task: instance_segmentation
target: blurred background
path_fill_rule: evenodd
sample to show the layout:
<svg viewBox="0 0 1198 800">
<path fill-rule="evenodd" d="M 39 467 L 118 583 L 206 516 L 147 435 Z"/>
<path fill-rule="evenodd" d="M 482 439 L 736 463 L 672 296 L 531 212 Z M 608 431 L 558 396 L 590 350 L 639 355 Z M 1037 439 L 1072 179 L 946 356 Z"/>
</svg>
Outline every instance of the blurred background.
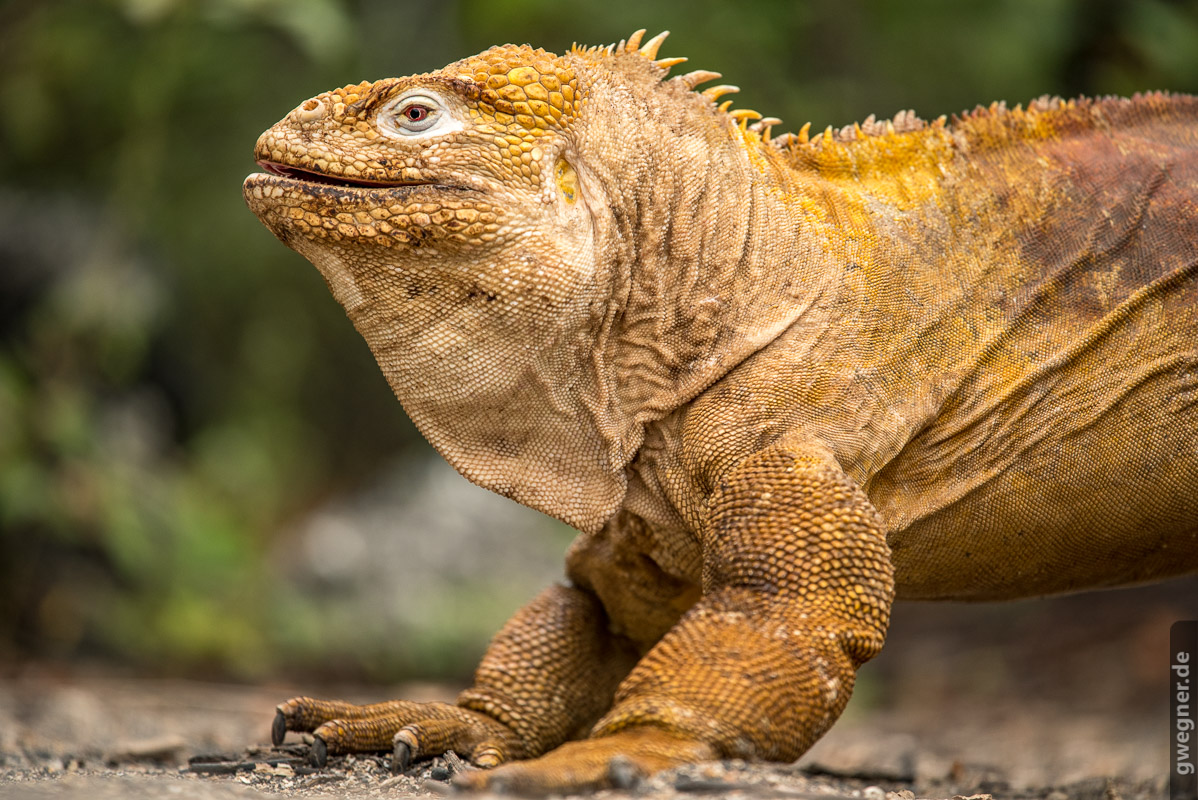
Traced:
<svg viewBox="0 0 1198 800">
<path fill-rule="evenodd" d="M 309 95 L 350 82 L 430 70 L 494 44 L 525 41 L 560 53 L 573 43 L 608 44 L 641 27 L 674 32 L 663 49 L 744 88 L 736 103 L 785 119 L 781 130 L 838 125 L 911 108 L 928 118 L 1003 98 L 1013 104 L 1044 94 L 1125 94 L 1150 88 L 1198 92 L 1198 3 L 1161 0 L 1044 0 L 975 2 L 851 0 L 694 0 L 686 5 L 612 0 L 580 10 L 558 0 L 57 0 L 4 0 L 0 12 L 0 666 L 104 663 L 148 675 L 204 675 L 251 681 L 273 675 L 378 681 L 468 676 L 488 637 L 518 605 L 559 574 L 570 530 L 469 485 L 441 462 L 407 421 L 369 354 L 314 268 L 277 242 L 245 208 L 239 191 L 257 135 Z M 1124 611 L 1126 629 L 1152 639 L 1188 607 L 1175 588 L 1148 614 Z M 979 610 L 975 623 L 1036 630 L 1025 604 Z M 1093 601 L 1073 601 L 1062 614 L 1079 618 L 1097 614 Z M 940 624 L 921 610 L 897 626 Z M 974 622 L 941 625 L 965 637 Z"/>
</svg>

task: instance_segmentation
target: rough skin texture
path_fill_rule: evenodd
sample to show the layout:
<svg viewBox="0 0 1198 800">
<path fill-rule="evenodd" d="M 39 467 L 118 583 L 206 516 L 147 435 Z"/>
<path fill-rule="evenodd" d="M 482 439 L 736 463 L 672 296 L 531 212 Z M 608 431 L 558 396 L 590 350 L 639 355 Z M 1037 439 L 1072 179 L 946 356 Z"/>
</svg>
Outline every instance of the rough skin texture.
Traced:
<svg viewBox="0 0 1198 800">
<path fill-rule="evenodd" d="M 254 153 L 266 170 L 245 180 L 246 202 L 278 238 L 315 263 L 369 345 L 407 412 L 438 450 L 470 480 L 573 525 L 581 532 L 567 559 L 568 585 L 548 588 L 504 627 L 457 705 L 399 702 L 363 707 L 298 698 L 281 705 L 275 732 L 315 730 L 318 752 L 395 747 L 397 762 L 452 749 L 496 770 L 471 773 L 468 785 L 539 793 L 609 785 L 682 762 L 723 757 L 794 760 L 833 723 L 849 698 L 856 668 L 880 651 L 894 598 L 1002 599 L 1164 578 L 1198 569 L 1198 99 L 1157 93 L 1126 99 L 1039 100 L 1011 111 L 999 104 L 928 125 L 909 114 L 817 135 L 770 136 L 776 121 L 719 102 L 734 86 L 695 91 L 714 73 L 666 74 L 683 59 L 656 59 L 662 36 L 642 45 L 640 32 L 618 46 L 553 53 L 504 45 L 425 75 L 348 86 L 307 100 L 261 137 Z"/>
</svg>

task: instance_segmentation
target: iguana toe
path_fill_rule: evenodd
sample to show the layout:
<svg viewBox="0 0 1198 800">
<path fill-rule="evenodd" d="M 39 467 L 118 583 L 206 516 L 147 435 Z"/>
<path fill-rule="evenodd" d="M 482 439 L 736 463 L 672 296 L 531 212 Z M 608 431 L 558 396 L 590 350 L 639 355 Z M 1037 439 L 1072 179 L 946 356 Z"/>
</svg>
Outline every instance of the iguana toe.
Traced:
<svg viewBox="0 0 1198 800">
<path fill-rule="evenodd" d="M 486 714 L 446 703 L 425 703 L 397 701 L 365 705 L 298 697 L 279 705 L 271 732 L 272 742 L 281 744 L 288 730 L 312 732 L 315 739 L 310 756 L 315 766 L 324 767 L 330 754 L 392 751 L 392 771 L 405 772 L 415 760 L 439 755 L 450 749 L 468 756 L 477 766 L 490 767 L 525 755 L 526 749 L 523 741 L 511 728 Z"/>
<path fill-rule="evenodd" d="M 543 796 L 553 794 L 567 794 L 611 788 L 624 789 L 634 788 L 645 778 L 662 770 L 688 763 L 711 759 L 717 756 L 713 748 L 705 743 L 657 728 L 646 727 L 625 730 L 609 736 L 566 743 L 540 758 L 506 764 L 495 769 L 459 774 L 453 784 L 460 789 L 526 796 Z"/>
</svg>

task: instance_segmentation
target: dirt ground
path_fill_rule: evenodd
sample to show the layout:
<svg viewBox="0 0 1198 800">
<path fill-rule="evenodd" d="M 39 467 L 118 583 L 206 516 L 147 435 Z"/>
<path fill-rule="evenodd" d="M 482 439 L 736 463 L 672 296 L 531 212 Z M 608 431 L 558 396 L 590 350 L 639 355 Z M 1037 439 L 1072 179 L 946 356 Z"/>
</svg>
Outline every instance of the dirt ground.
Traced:
<svg viewBox="0 0 1198 800">
<path fill-rule="evenodd" d="M 867 800 L 987 796 L 1052 800 L 1128 800 L 1166 796 L 1167 652 L 1169 626 L 1176 620 L 1198 617 L 1198 578 L 1158 586 L 1014 604 L 978 606 L 899 604 L 885 653 L 863 670 L 856 694 L 842 720 L 797 765 L 709 764 L 657 776 L 630 792 L 602 792 L 601 797 L 861 798 Z M 332 759 L 323 771 L 308 766 L 304 742 L 293 734 L 278 751 L 267 745 L 274 704 L 296 693 L 335 695 L 363 701 L 391 697 L 438 699 L 452 697 L 454 686 L 347 687 L 294 684 L 247 686 L 126 676 L 105 669 L 27 663 L 0 668 L 0 797 L 132 798 L 407 797 L 446 794 L 457 764 L 442 758 L 416 764 L 408 775 L 391 775 L 387 755 Z"/>
</svg>

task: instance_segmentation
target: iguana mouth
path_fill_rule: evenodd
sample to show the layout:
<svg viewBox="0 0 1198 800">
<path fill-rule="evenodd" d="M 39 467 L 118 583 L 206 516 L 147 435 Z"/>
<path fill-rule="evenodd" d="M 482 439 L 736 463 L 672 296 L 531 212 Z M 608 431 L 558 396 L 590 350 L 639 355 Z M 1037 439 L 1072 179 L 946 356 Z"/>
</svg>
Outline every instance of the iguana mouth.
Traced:
<svg viewBox="0 0 1198 800">
<path fill-rule="evenodd" d="M 369 180 L 350 178 L 322 173 L 269 161 L 260 160 L 256 163 L 269 174 L 306 182 L 337 186 L 352 186 L 370 188 L 379 188 L 399 186 L 418 186 L 439 185 L 432 181 L 404 181 L 400 180 L 388 181 Z M 448 186 L 444 188 L 458 188 Z"/>
</svg>

